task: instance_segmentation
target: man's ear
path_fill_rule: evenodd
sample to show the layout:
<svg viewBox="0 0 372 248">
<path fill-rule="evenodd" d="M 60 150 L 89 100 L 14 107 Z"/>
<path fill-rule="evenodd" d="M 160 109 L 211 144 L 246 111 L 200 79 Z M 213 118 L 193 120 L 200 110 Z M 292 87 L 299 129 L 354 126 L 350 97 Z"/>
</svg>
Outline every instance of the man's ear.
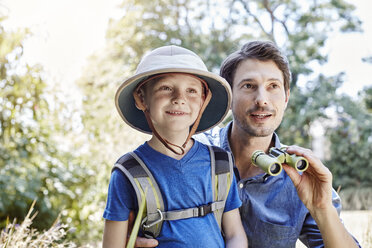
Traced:
<svg viewBox="0 0 372 248">
<path fill-rule="evenodd" d="M 289 88 L 286 92 L 285 107 L 286 110 L 289 100 L 290 94 L 290 90 Z"/>
</svg>

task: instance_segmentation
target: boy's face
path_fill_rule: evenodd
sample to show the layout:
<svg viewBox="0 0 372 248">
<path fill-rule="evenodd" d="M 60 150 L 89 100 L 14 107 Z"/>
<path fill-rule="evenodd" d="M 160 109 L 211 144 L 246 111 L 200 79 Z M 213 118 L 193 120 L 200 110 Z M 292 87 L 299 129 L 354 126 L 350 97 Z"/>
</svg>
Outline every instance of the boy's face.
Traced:
<svg viewBox="0 0 372 248">
<path fill-rule="evenodd" d="M 234 76 L 232 91 L 233 95 L 232 110 L 234 117 L 234 123 L 241 129 L 245 131 L 248 135 L 256 137 L 262 137 L 271 135 L 277 129 L 281 122 L 289 99 L 289 91 L 284 90 L 284 83 L 283 74 L 273 61 L 261 61 L 253 59 L 247 59 L 239 64 Z"/>
<path fill-rule="evenodd" d="M 143 88 L 143 101 L 150 114 L 154 127 L 159 133 L 170 132 L 189 132 L 189 128 L 195 121 L 199 113 L 201 107 L 204 101 L 204 97 L 202 83 L 194 77 L 183 74 L 171 74 L 160 78 L 160 79 L 153 83 L 145 84 Z"/>
</svg>

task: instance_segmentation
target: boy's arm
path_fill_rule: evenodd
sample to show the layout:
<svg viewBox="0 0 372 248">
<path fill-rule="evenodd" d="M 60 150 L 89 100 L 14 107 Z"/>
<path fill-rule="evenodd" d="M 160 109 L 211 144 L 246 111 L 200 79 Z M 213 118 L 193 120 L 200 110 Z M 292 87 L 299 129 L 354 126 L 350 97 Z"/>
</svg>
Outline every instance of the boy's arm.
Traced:
<svg viewBox="0 0 372 248">
<path fill-rule="evenodd" d="M 237 247 L 241 248 L 244 247 L 248 247 L 248 242 L 241 220 L 238 208 L 224 213 L 222 219 L 222 228 L 224 232 L 225 235 L 226 247 Z"/>
<path fill-rule="evenodd" d="M 117 221 L 105 220 L 103 239 L 103 242 L 102 247 L 105 248 L 124 248 L 126 243 L 127 232 L 128 228 L 128 221 Z"/>
<path fill-rule="evenodd" d="M 296 146 L 292 146 L 287 149 L 288 153 L 299 155 L 305 157 L 309 163 L 309 168 L 301 175 L 294 169 L 286 165 L 283 166 L 286 172 L 293 182 L 297 190 L 298 195 L 301 200 L 308 209 L 311 215 L 316 222 L 321 233 L 325 247 L 346 247 L 350 248 L 359 246 L 348 232 L 342 223 L 335 208 L 332 203 L 332 174 L 314 154 L 311 150 L 306 149 Z"/>
<path fill-rule="evenodd" d="M 154 247 L 158 246 L 158 241 L 155 239 L 150 239 L 143 237 L 139 237 L 139 236 L 136 238 L 135 247 Z M 135 218 L 134 212 L 132 210 L 129 215 L 128 222 L 128 240 L 130 235 L 134 224 Z"/>
</svg>

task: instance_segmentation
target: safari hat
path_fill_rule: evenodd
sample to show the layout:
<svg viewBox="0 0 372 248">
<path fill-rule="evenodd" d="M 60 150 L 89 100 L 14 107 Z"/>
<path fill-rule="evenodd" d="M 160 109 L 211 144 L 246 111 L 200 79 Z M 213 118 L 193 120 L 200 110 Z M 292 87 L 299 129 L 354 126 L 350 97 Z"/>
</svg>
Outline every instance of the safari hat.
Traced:
<svg viewBox="0 0 372 248">
<path fill-rule="evenodd" d="M 133 92 L 140 83 L 156 75 L 166 73 L 185 73 L 193 75 L 203 80 L 207 83 L 212 96 L 202 115 L 198 126 L 195 133 L 199 133 L 207 130 L 213 127 L 222 121 L 230 109 L 231 99 L 231 88 L 225 79 L 216 74 L 209 72 L 205 65 L 198 55 L 187 49 L 173 45 L 156 48 L 145 56 L 140 62 L 134 75 L 123 82 L 116 92 L 115 101 L 116 107 L 120 115 L 125 122 L 133 128 L 145 133 L 152 133 L 152 129 L 148 125 L 144 112 L 136 107 Z"/>
</svg>

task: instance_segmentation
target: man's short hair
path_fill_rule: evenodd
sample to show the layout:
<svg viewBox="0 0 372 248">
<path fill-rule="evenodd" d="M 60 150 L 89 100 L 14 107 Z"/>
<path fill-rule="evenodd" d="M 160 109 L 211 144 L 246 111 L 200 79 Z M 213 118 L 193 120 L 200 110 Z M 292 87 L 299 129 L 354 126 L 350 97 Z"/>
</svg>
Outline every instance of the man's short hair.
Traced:
<svg viewBox="0 0 372 248">
<path fill-rule="evenodd" d="M 244 44 L 241 49 L 229 55 L 222 63 L 220 70 L 220 75 L 225 78 L 233 89 L 233 82 L 236 70 L 239 64 L 243 61 L 250 59 L 256 59 L 262 61 L 267 61 L 272 60 L 283 73 L 284 84 L 285 92 L 289 89 L 291 77 L 288 60 L 281 52 L 277 46 L 273 42 L 269 41 L 254 41 Z"/>
</svg>

